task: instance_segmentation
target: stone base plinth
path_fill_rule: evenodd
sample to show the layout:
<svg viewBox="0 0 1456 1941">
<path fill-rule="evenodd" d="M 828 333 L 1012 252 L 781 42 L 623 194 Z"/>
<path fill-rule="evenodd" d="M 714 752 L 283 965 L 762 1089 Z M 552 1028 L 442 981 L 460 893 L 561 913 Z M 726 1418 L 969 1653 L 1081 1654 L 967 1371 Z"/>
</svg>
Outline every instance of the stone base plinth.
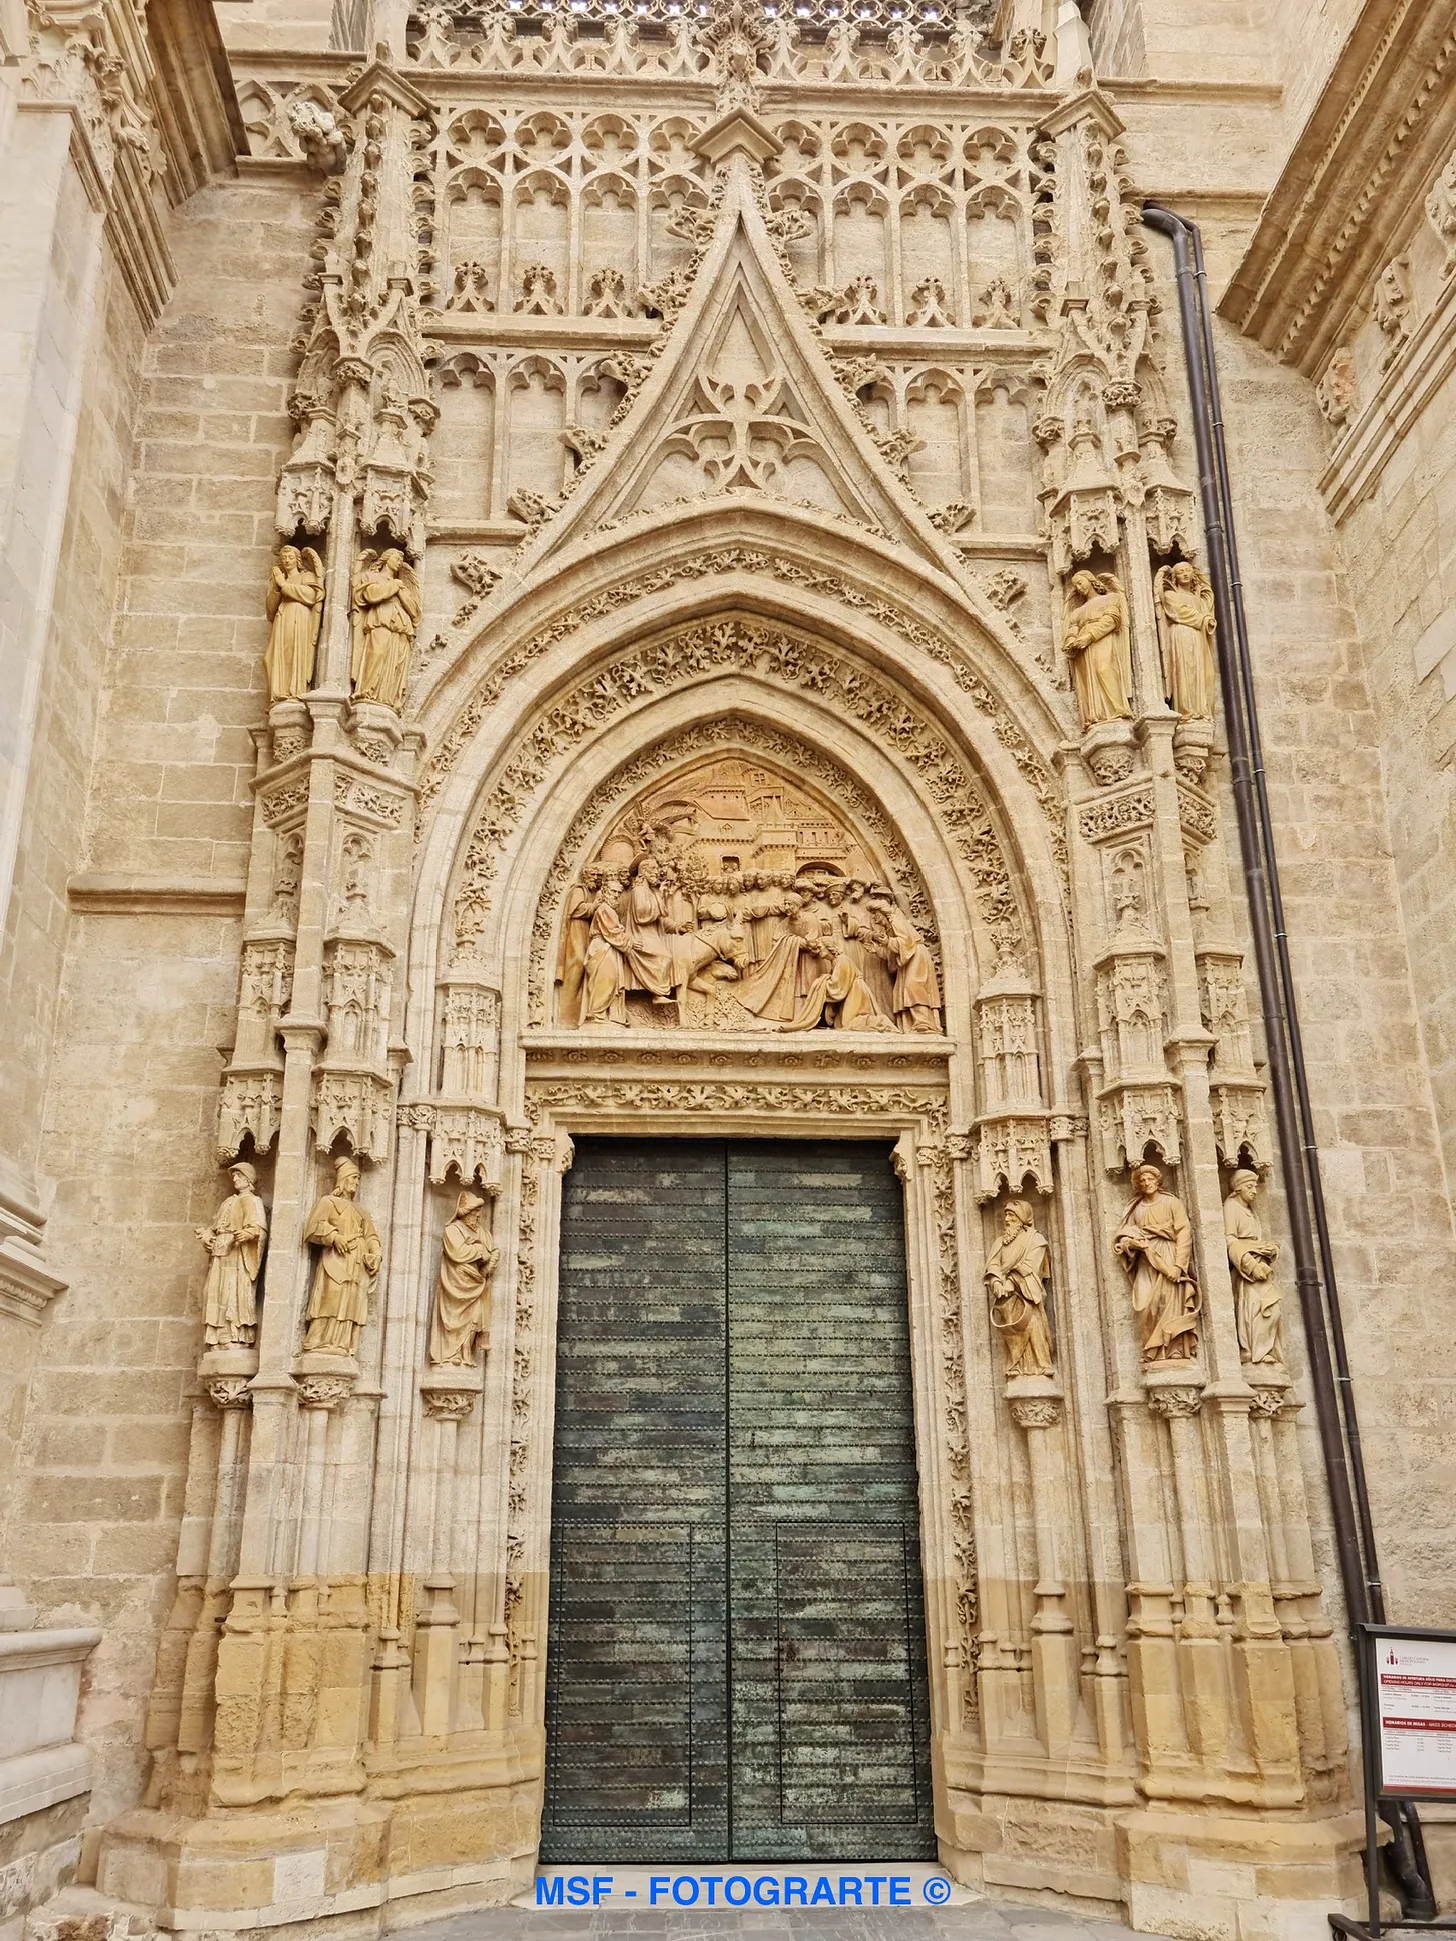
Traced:
<svg viewBox="0 0 1456 1941">
<path fill-rule="evenodd" d="M 388 1772 L 377 1771 L 368 1795 L 342 1800 L 307 1800 L 195 1818 L 143 1808 L 128 1814 L 106 1829 L 99 1858 L 96 1889 L 107 1902 L 148 1907 L 159 1928 L 184 1933 L 327 1927 L 328 1932 L 367 1935 L 458 1908 L 501 1905 L 523 1891 L 534 1874 L 539 1806 L 539 1734 L 524 1734 L 518 1746 L 514 1735 L 444 1759 L 424 1753 L 417 1768 L 408 1765 L 408 1746 Z"/>
<path fill-rule="evenodd" d="M 1151 1807 L 1119 1817 L 1117 1862 L 1124 1881 L 1127 1922 L 1140 1931 L 1208 1938 L 1212 1941 L 1327 1941 L 1330 1912 L 1359 1913 L 1364 1898 L 1364 1814 L 1350 1809 L 1323 1819 L 1288 1819 L 1180 1812 Z"/>
</svg>

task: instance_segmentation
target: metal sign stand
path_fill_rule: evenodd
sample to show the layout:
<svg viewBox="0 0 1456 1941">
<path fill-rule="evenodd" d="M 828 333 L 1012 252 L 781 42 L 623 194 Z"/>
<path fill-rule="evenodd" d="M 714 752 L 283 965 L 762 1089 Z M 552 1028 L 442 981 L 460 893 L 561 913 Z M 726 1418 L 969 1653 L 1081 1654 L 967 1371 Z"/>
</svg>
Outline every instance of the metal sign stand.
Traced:
<svg viewBox="0 0 1456 1941">
<path fill-rule="evenodd" d="M 1381 1936 L 1399 1931 L 1456 1931 L 1456 1919 L 1382 1921 L 1380 1911 L 1379 1836 L 1381 1802 L 1456 1800 L 1456 1756 L 1447 1782 L 1423 1784 L 1408 1757 L 1406 1775 L 1387 1778 L 1384 1707 L 1382 1703 L 1380 1647 L 1429 1645 L 1449 1648 L 1452 1675 L 1403 1682 L 1439 1691 L 1433 1703 L 1414 1696 L 1406 1708 L 1415 1712 L 1425 1703 L 1428 1717 L 1409 1721 L 1413 1731 L 1448 1742 L 1456 1753 L 1456 1631 L 1360 1622 L 1358 1627 L 1357 1664 L 1362 1725 L 1368 1915 L 1364 1922 L 1337 1912 L 1328 1916 L 1332 1933 L 1349 1941 L 1381 1941 Z"/>
</svg>

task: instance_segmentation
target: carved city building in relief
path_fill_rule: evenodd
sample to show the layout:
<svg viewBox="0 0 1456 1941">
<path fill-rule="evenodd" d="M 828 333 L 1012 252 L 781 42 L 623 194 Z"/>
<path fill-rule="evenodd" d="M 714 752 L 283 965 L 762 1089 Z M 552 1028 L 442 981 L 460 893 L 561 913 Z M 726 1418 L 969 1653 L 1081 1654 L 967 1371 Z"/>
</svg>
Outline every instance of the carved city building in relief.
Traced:
<svg viewBox="0 0 1456 1941">
<path fill-rule="evenodd" d="M 18 701 L 0 743 L 3 1079 L 15 1097 L 0 1155 L 1 1454 L 0 1632 L 34 1608 L 88 1678 L 62 1794 L 25 1808 L 31 1941 L 101 1908 L 178 1932 L 366 1930 L 514 1898 L 561 1848 L 573 1768 L 620 1745 L 568 1688 L 580 1572 L 649 1583 L 624 1491 L 658 1475 L 657 1545 L 727 1542 L 667 1478 L 712 1410 L 661 1403 L 710 1368 L 845 1386 L 821 1477 L 779 1521 L 807 1609 L 809 1525 L 852 1526 L 871 1604 L 887 1497 L 854 1495 L 873 1394 L 899 1425 L 896 1532 L 916 1839 L 961 1882 L 1179 1935 L 1313 1941 L 1360 1887 L 1349 1678 L 1294 1272 L 1224 708 L 1232 686 L 1167 246 L 1141 220 L 1149 195 L 1204 209 L 1269 793 L 1376 1503 L 1400 1616 L 1439 1622 L 1456 1592 L 1456 1552 L 1434 1512 L 1452 1367 L 1450 906 L 1437 875 L 1455 634 L 1434 506 L 1399 531 L 1402 425 L 1439 418 L 1456 302 L 1456 91 L 1420 85 L 1386 233 L 1342 143 L 1343 112 L 1395 125 L 1401 59 L 1445 75 L 1451 49 L 1405 0 L 1352 1 L 1306 45 L 1288 7 L 1055 0 L 970 4 L 401 0 L 116 0 L 29 12 L 0 3 L 1 148 L 51 186 L 44 251 L 15 249 L 15 341 L 33 341 L 0 649 Z M 622 1838 L 706 1839 L 687 1753 L 622 1808 Z M 781 1738 L 783 1851 L 844 1855 L 791 1810 L 794 1747 Z M 723 1153 L 721 1236 L 672 1167 Z M 601 1435 L 598 1490 L 585 1507 L 555 1481 Z M 1435 577 L 1388 625 L 1406 552 Z M 741 1306 L 753 1272 L 773 1283 L 772 1328 Z M 1389 640 L 1425 669 L 1403 713 Z M 774 1676 L 799 1675 L 784 1592 Z M 633 1657 L 596 1603 L 600 1663 Z M 570 1413 L 588 1375 L 611 1402 Z M 788 1452 L 800 1391 L 774 1417 Z"/>
</svg>

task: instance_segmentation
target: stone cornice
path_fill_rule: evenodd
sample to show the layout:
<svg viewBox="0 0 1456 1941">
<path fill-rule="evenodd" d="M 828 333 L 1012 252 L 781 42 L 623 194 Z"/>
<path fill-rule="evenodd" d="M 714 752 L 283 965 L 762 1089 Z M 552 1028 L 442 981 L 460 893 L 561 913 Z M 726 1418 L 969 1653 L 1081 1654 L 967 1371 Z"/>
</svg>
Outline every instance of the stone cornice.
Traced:
<svg viewBox="0 0 1456 1941">
<path fill-rule="evenodd" d="M 71 909 L 89 914 L 141 914 L 242 915 L 247 885 L 240 879 L 154 875 L 142 873 L 94 871 L 74 875 L 67 882 L 67 897 Z"/>
<path fill-rule="evenodd" d="M 1312 378 L 1347 330 L 1398 229 L 1456 144 L 1456 23 L 1450 8 L 1418 0 L 1369 0 L 1266 206 L 1248 250 L 1218 308 L 1227 321 Z"/>
<path fill-rule="evenodd" d="M 157 75 L 153 101 L 169 166 L 167 184 L 170 201 L 179 204 L 214 176 L 233 172 L 237 156 L 247 154 L 248 142 L 228 60 L 210 0 L 149 0 L 147 15 L 149 41 Z"/>
</svg>

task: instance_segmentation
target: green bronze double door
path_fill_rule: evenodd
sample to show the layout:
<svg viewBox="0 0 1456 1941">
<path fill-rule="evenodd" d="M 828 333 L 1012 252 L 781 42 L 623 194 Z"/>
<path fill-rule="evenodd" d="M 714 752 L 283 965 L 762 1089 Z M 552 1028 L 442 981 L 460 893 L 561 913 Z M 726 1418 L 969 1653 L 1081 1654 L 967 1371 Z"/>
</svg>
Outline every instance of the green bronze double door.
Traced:
<svg viewBox="0 0 1456 1941">
<path fill-rule="evenodd" d="M 559 1862 L 713 1863 L 727 1860 L 904 1859 L 933 1856 L 928 1700 L 901 1191 L 883 1144 L 581 1139 L 563 1189 L 542 1859 Z"/>
</svg>

